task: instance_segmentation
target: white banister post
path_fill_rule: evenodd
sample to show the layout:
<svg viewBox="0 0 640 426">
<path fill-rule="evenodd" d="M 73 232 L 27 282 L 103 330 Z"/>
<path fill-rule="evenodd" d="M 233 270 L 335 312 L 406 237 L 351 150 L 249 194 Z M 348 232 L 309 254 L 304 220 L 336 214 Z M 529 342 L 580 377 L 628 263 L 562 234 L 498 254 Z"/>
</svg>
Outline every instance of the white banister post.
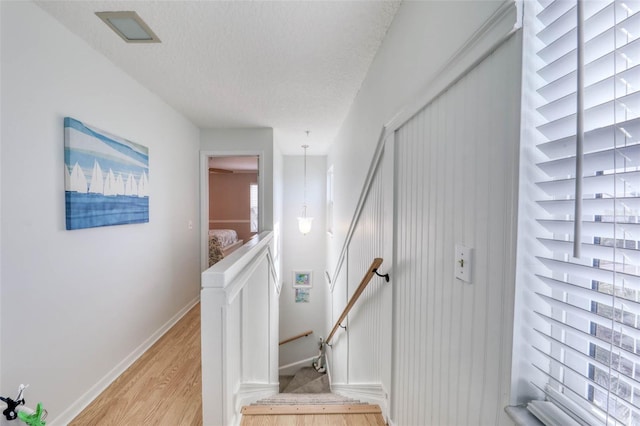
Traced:
<svg viewBox="0 0 640 426">
<path fill-rule="evenodd" d="M 240 423 L 239 407 L 261 398 L 278 392 L 277 375 L 277 325 L 278 315 L 277 294 L 280 288 L 272 289 L 274 274 L 269 248 L 273 242 L 272 232 L 264 232 L 213 266 L 202 273 L 201 302 L 202 409 L 204 426 L 235 425 Z"/>
<path fill-rule="evenodd" d="M 223 289 L 209 288 L 203 288 L 201 292 L 201 345 L 202 371 L 203 425 L 220 425 L 227 424 L 226 401 L 229 396 L 226 388 L 225 367 L 225 355 L 223 345 L 226 333 L 225 328 L 228 322 L 226 304 L 226 295 Z"/>
</svg>

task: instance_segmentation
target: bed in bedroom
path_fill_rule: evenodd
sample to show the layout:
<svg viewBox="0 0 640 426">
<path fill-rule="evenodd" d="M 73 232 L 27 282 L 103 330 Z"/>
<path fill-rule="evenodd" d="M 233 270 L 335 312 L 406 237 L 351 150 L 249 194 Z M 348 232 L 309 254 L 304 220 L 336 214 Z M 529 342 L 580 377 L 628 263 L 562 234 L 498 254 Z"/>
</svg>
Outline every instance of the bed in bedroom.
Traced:
<svg viewBox="0 0 640 426">
<path fill-rule="evenodd" d="M 243 244 L 243 240 L 238 238 L 236 230 L 226 229 L 215 229 L 213 230 L 209 230 L 209 266 L 213 265 L 221 259 L 229 255 Z"/>
</svg>

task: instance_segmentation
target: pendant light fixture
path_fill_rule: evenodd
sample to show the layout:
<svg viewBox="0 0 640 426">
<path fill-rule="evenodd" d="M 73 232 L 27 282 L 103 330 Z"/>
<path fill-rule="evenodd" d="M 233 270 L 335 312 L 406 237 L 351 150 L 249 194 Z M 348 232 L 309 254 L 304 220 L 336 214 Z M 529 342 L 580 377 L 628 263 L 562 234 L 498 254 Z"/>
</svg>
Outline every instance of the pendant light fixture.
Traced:
<svg viewBox="0 0 640 426">
<path fill-rule="evenodd" d="M 312 223 L 313 217 L 307 216 L 306 191 L 306 177 L 307 155 L 307 148 L 310 146 L 305 144 L 301 146 L 304 150 L 304 186 L 303 199 L 302 216 L 298 217 L 298 221 L 299 231 L 304 235 L 308 234 L 311 230 Z M 309 131 L 306 131 L 308 138 L 309 134 Z"/>
</svg>

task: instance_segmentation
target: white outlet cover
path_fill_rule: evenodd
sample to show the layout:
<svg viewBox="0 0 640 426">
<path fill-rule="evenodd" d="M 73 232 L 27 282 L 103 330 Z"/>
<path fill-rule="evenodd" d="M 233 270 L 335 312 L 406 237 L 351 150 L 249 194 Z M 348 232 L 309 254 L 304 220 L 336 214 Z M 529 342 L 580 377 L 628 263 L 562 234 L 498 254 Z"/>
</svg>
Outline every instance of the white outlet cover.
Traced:
<svg viewBox="0 0 640 426">
<path fill-rule="evenodd" d="M 465 246 L 461 244 L 456 244 L 455 247 L 454 267 L 455 273 L 455 277 L 458 279 L 471 284 L 472 269 L 473 263 L 473 249 Z"/>
</svg>

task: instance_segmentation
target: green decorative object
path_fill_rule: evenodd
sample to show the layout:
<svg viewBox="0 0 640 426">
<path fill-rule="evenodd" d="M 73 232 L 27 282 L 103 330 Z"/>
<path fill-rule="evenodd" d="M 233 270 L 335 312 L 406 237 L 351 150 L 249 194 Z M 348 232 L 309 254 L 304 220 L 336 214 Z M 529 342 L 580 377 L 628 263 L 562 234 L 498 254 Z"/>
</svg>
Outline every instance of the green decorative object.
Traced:
<svg viewBox="0 0 640 426">
<path fill-rule="evenodd" d="M 32 414 L 27 414 L 22 411 L 18 412 L 18 418 L 24 422 L 28 425 L 33 426 L 45 426 L 46 424 L 42 417 L 44 413 L 46 418 L 46 410 L 43 410 L 41 403 L 38 403 L 35 412 Z"/>
</svg>

